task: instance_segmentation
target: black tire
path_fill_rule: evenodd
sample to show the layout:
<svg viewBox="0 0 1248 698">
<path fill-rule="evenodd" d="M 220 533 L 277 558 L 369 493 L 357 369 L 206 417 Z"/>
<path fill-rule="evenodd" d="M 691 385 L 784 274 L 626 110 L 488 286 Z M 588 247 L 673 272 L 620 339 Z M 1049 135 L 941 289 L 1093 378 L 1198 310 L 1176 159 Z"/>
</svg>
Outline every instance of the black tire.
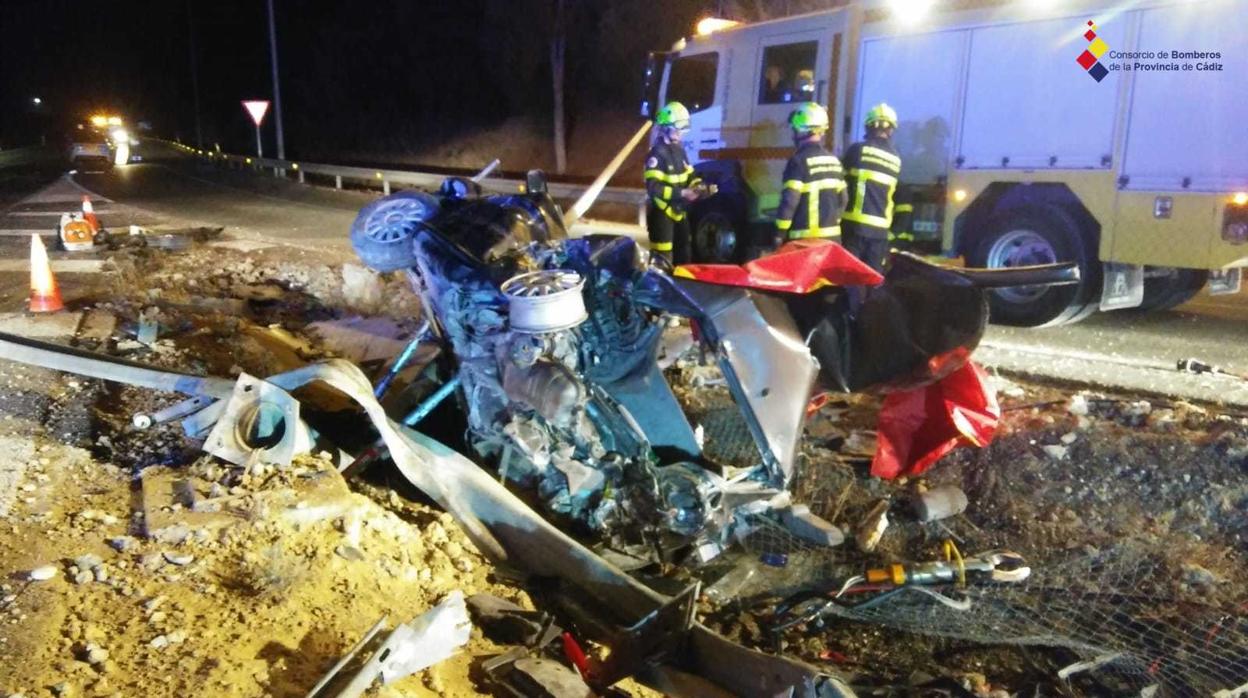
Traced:
<svg viewBox="0 0 1248 698">
<path fill-rule="evenodd" d="M 361 209 L 350 229 L 350 240 L 357 255 L 369 268 L 381 272 L 387 272 L 409 267 L 416 263 L 412 242 L 422 223 L 434 214 L 439 205 L 437 198 L 424 193 L 404 190 L 369 203 Z"/>
<path fill-rule="evenodd" d="M 1135 309 L 1141 312 L 1163 311 L 1172 309 L 1192 299 L 1203 289 L 1208 279 L 1207 270 L 1181 269 L 1169 269 L 1170 273 L 1159 276 L 1150 276 L 1145 278 L 1144 297 L 1141 305 Z"/>
<path fill-rule="evenodd" d="M 968 260 L 971 266 L 990 268 L 1073 261 L 1079 265 L 1081 280 L 1079 284 L 1041 288 L 1022 287 L 989 291 L 990 319 L 993 323 L 1027 327 L 1053 326 L 1078 321 L 1095 311 L 1102 280 L 1101 265 L 1096 257 L 1095 244 L 1084 232 L 1076 219 L 1061 207 L 1050 205 L 1036 205 L 1013 208 L 995 215 L 984 226 L 983 233 L 978 236 Z"/>
<path fill-rule="evenodd" d="M 699 203 L 690 213 L 691 249 L 694 263 L 730 263 L 742 261 L 746 244 L 743 205 L 732 196 L 718 195 Z"/>
</svg>

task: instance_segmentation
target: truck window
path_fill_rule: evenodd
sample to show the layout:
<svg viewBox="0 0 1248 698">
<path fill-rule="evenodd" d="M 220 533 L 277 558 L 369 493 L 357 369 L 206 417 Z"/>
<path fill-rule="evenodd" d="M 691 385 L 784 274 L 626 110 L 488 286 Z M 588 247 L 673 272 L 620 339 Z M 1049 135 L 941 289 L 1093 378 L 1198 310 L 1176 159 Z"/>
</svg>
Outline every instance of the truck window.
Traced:
<svg viewBox="0 0 1248 698">
<path fill-rule="evenodd" d="M 813 101 L 815 97 L 814 69 L 818 47 L 817 40 L 797 43 L 769 46 L 764 49 L 760 75 L 759 104 L 772 104 L 792 102 Z"/>
<path fill-rule="evenodd" d="M 670 69 L 667 93 L 667 101 L 680 101 L 691 113 L 706 109 L 713 105 L 718 62 L 718 52 L 683 56 L 673 61 Z"/>
</svg>

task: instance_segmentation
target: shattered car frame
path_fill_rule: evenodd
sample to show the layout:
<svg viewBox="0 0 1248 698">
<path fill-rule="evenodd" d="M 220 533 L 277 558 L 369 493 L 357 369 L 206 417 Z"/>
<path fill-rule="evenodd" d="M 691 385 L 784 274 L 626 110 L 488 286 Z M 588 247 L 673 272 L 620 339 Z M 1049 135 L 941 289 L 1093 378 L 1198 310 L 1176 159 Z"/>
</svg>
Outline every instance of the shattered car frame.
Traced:
<svg viewBox="0 0 1248 698">
<path fill-rule="evenodd" d="M 485 196 L 472 181 L 450 177 L 436 196 L 403 191 L 366 205 L 352 227 L 352 242 L 361 260 L 378 271 L 406 270 L 444 347 L 445 373 L 457 379 L 471 455 L 497 468 L 502 478 L 537 496 L 552 514 L 638 557 L 669 557 L 677 551 L 696 551 L 704 562 L 728 546 L 738 525 L 755 516 L 779 517 L 797 534 L 828 545 L 841 539 L 807 510 L 792 511 L 789 496 L 809 399 L 816 391 L 923 390 L 964 369 L 987 323 L 986 287 L 1075 282 L 1078 271 L 1069 265 L 993 271 L 947 269 L 906 254 L 894 254 L 887 278 L 880 277 L 834 243 L 794 244 L 744 267 L 710 266 L 660 269 L 630 237 L 603 235 L 570 238 L 560 209 L 545 192 L 543 175 L 530 172 L 527 194 Z M 671 318 L 687 319 L 704 351 L 715 358 L 759 455 L 756 466 L 737 470 L 710 461 L 656 360 L 661 337 Z M 869 294 L 849 289 L 873 284 Z"/>
</svg>

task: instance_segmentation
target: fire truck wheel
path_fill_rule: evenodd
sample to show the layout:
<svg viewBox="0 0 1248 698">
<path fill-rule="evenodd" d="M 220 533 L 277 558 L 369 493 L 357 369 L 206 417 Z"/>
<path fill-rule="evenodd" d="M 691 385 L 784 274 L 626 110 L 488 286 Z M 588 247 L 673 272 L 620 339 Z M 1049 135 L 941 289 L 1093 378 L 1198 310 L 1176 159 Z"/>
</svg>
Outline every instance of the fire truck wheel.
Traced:
<svg viewBox="0 0 1248 698">
<path fill-rule="evenodd" d="M 1101 265 L 1076 220 L 1060 207 L 1049 205 L 1033 205 L 1009 209 L 989 219 L 968 260 L 972 266 L 987 268 L 1004 268 L 1074 261 L 1078 264 L 1082 279 L 1079 284 L 1062 286 L 1033 286 L 996 289 L 989 293 L 990 318 L 993 323 L 1027 327 L 1052 326 L 1076 321 L 1090 314 L 1087 310 L 1100 290 Z"/>
<path fill-rule="evenodd" d="M 741 247 L 741 229 L 729 214 L 718 208 L 709 208 L 696 217 L 692 222 L 692 247 L 695 261 L 707 263 L 729 263 L 737 261 Z"/>
</svg>

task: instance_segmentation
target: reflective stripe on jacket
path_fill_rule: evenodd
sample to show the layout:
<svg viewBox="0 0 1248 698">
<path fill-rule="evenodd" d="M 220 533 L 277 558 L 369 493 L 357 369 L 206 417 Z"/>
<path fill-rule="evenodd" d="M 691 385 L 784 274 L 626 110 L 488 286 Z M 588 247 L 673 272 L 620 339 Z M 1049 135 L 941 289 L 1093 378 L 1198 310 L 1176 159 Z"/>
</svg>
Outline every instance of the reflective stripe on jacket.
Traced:
<svg viewBox="0 0 1248 698">
<path fill-rule="evenodd" d="M 843 219 L 863 227 L 879 229 L 876 237 L 883 238 L 888 234 L 893 218 L 894 193 L 897 187 L 901 168 L 901 159 L 889 141 L 871 138 L 865 141 L 852 144 L 845 154 L 845 177 L 848 187 L 848 202 Z"/>
<path fill-rule="evenodd" d="M 677 143 L 666 143 L 658 140 L 648 153 L 645 165 L 644 177 L 646 189 L 651 203 L 675 221 L 680 221 L 686 217 L 685 202 L 681 195 L 683 190 L 694 185 L 699 181 L 683 147 Z"/>
<path fill-rule="evenodd" d="M 787 163 L 784 172 L 780 205 L 777 214 L 776 227 L 791 239 L 814 238 L 835 238 L 840 236 L 839 223 L 844 206 L 846 185 L 840 161 L 818 143 L 806 143 L 801 145 Z"/>
</svg>

